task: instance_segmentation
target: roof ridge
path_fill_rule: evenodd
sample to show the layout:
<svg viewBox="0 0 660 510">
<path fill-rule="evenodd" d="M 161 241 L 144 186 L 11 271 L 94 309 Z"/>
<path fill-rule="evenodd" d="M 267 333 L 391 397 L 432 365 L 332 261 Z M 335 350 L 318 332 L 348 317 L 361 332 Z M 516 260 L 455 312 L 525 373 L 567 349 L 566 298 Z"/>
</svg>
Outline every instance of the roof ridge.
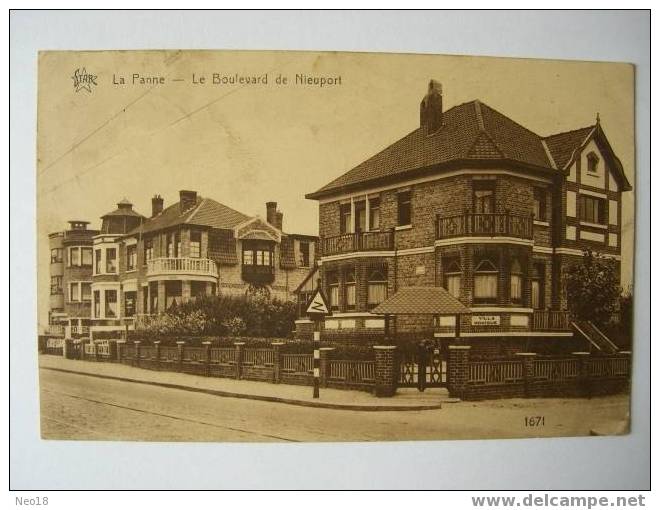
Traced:
<svg viewBox="0 0 660 510">
<path fill-rule="evenodd" d="M 192 210 L 191 214 L 184 220 L 184 223 L 189 223 L 191 220 L 197 213 L 201 208 L 204 203 L 204 202 L 208 199 L 200 196 L 199 198 L 200 198 L 199 204 L 193 209 Z"/>
<path fill-rule="evenodd" d="M 545 140 L 549 138 L 572 133 L 588 129 L 594 129 L 597 125 L 598 124 L 594 124 L 580 128 L 570 130 L 552 134 L 541 138 Z"/>
<path fill-rule="evenodd" d="M 480 131 L 486 132 L 485 131 L 485 127 L 481 110 L 481 104 L 479 100 L 478 99 L 473 101 L 474 106 L 476 115 L 477 117 L 477 121 Z"/>
</svg>

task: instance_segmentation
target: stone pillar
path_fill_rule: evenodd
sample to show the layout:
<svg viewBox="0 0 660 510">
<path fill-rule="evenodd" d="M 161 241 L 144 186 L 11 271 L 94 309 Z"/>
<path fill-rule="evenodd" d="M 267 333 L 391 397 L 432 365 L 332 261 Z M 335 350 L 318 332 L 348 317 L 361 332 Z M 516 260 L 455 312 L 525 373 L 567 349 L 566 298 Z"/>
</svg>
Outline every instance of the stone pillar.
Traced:
<svg viewBox="0 0 660 510">
<path fill-rule="evenodd" d="M 158 340 L 153 342 L 155 349 L 155 368 L 156 370 L 160 370 L 161 366 L 161 359 L 160 352 L 161 342 L 162 341 Z"/>
<path fill-rule="evenodd" d="M 177 341 L 176 344 L 177 344 L 178 352 L 178 371 L 181 372 L 183 371 L 184 349 L 185 349 L 185 341 Z"/>
<path fill-rule="evenodd" d="M 324 347 L 319 349 L 320 351 L 320 383 L 321 387 L 326 388 L 330 370 L 330 360 L 331 352 L 335 349 L 330 347 Z"/>
<path fill-rule="evenodd" d="M 281 379 L 281 347 L 285 344 L 282 342 L 272 342 L 271 344 L 273 351 L 273 383 L 280 383 Z"/>
<path fill-rule="evenodd" d="M 191 295 L 191 281 L 189 280 L 183 280 L 182 283 L 182 294 L 181 298 L 183 303 L 190 301 Z"/>
<path fill-rule="evenodd" d="M 140 365 L 140 361 L 141 341 L 137 340 L 133 342 L 135 346 L 135 355 L 134 366 L 139 367 Z"/>
<path fill-rule="evenodd" d="M 74 340 L 74 342 L 78 343 L 80 351 L 80 360 L 85 360 L 86 358 L 85 347 L 86 343 L 85 339 L 77 339 L 79 340 Z M 89 357 L 93 360 L 96 357 L 94 356 Z"/>
<path fill-rule="evenodd" d="M 378 397 L 392 397 L 396 392 L 397 386 L 395 378 L 395 362 L 396 346 L 373 346 L 375 353 L 375 381 L 374 394 Z"/>
<path fill-rule="evenodd" d="M 202 342 L 204 350 L 204 361 L 205 365 L 204 374 L 206 376 L 210 376 L 211 350 L 211 346 L 213 342 L 207 341 Z"/>
<path fill-rule="evenodd" d="M 578 361 L 578 375 L 577 379 L 578 385 L 578 394 L 583 397 L 590 397 L 589 378 L 589 367 L 588 362 L 590 357 L 590 353 L 586 352 L 573 352 L 572 355 L 576 357 Z"/>
<path fill-rule="evenodd" d="M 166 290 L 165 281 L 157 281 L 158 296 L 158 300 L 156 313 L 163 313 L 166 309 Z"/>
<path fill-rule="evenodd" d="M 111 361 L 118 360 L 117 347 L 117 341 L 115 340 L 108 340 L 108 344 L 109 352 L 108 360 Z"/>
<path fill-rule="evenodd" d="M 73 340 L 69 338 L 65 338 L 63 344 L 63 357 L 66 359 L 73 359 Z"/>
<path fill-rule="evenodd" d="M 235 347 L 236 351 L 235 362 L 235 370 L 236 368 L 235 377 L 236 379 L 240 379 L 242 375 L 243 354 L 244 350 L 245 342 L 234 342 Z"/>
<path fill-rule="evenodd" d="M 448 348 L 448 390 L 451 397 L 464 398 L 464 396 L 469 376 L 469 358 L 471 346 L 465 345 L 449 345 Z"/>
<path fill-rule="evenodd" d="M 123 349 L 126 344 L 126 340 L 117 340 L 116 343 L 116 358 L 117 362 L 121 362 L 124 353 Z"/>
<path fill-rule="evenodd" d="M 528 352 L 519 352 L 514 354 L 522 358 L 523 366 L 524 395 L 527 399 L 532 395 L 532 387 L 535 377 L 535 372 L 534 365 L 537 354 Z"/>
</svg>

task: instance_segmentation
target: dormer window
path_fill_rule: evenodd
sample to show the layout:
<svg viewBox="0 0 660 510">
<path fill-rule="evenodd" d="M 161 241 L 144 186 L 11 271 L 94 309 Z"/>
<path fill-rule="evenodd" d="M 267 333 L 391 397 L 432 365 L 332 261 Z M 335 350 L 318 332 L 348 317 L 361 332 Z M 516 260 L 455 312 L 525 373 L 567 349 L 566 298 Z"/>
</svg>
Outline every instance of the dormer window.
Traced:
<svg viewBox="0 0 660 510">
<path fill-rule="evenodd" d="M 599 169 L 598 170 L 599 159 L 597 155 L 592 152 L 587 155 L 587 169 L 589 173 L 598 173 Z"/>
</svg>

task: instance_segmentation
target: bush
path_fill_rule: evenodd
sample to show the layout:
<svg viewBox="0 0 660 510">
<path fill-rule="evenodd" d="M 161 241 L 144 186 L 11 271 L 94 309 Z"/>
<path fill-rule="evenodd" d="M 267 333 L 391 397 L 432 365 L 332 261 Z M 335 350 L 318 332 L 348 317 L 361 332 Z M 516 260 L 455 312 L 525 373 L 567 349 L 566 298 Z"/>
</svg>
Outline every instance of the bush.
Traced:
<svg viewBox="0 0 660 510">
<path fill-rule="evenodd" d="M 149 336 L 153 337 L 194 336 L 198 335 L 220 337 L 228 336 L 235 337 L 249 336 L 253 337 L 276 338 L 289 337 L 295 325 L 296 311 L 296 303 L 275 299 L 271 300 L 261 294 L 252 297 L 236 296 L 204 296 L 192 301 L 176 305 L 166 312 L 139 324 L 135 337 Z"/>
</svg>

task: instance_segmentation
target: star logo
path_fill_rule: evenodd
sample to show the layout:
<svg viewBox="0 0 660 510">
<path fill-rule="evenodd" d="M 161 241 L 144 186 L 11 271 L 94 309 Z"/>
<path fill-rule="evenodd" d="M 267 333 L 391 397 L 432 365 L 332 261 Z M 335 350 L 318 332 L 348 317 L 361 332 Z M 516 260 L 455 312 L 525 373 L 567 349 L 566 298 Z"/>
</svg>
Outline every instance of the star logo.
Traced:
<svg viewBox="0 0 660 510">
<path fill-rule="evenodd" d="M 85 67 L 81 68 L 83 69 L 77 68 L 71 78 L 74 83 L 75 92 L 79 92 L 81 90 L 85 90 L 89 93 L 93 92 L 92 91 L 92 86 L 97 86 L 97 76 L 87 72 Z"/>
</svg>

